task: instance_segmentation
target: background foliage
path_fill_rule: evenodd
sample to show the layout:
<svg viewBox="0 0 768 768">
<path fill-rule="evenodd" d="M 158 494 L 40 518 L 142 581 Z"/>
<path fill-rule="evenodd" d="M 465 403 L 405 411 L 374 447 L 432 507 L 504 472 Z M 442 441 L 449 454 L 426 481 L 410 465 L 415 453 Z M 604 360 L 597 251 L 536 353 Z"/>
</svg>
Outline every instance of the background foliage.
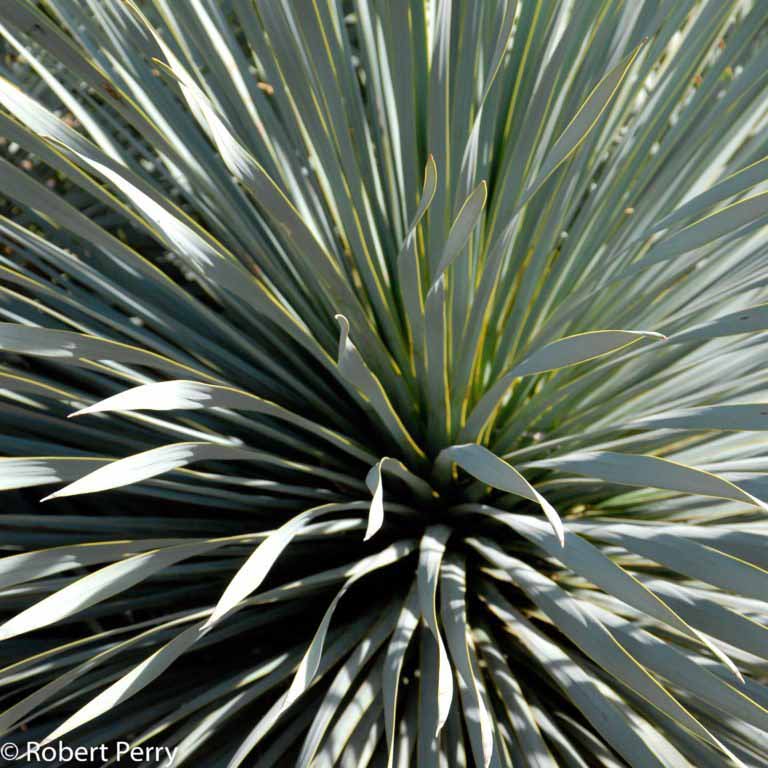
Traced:
<svg viewBox="0 0 768 768">
<path fill-rule="evenodd" d="M 4 53 L 0 83 L 0 303 L 1 545 L 0 727 L 6 739 L 179 745 L 174 765 L 657 766 L 768 765 L 766 478 L 766 370 L 768 4 L 717 0 L 599 1 L 219 0 L 7 0 L 0 11 Z"/>
</svg>

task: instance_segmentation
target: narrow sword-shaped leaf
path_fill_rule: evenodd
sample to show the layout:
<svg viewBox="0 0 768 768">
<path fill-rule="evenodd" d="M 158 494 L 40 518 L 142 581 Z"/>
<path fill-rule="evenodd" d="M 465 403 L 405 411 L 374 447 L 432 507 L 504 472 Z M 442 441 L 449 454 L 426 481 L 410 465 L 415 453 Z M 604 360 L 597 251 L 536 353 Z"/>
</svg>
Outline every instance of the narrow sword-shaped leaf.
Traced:
<svg viewBox="0 0 768 768">
<path fill-rule="evenodd" d="M 0 490 L 31 487 L 76 479 L 85 473 L 103 466 L 109 461 L 108 459 L 77 456 L 57 456 L 53 457 L 39 456 L 14 458 L 0 458 Z"/>
<path fill-rule="evenodd" d="M 729 205 L 689 225 L 685 228 L 663 239 L 649 251 L 648 255 L 631 266 L 633 272 L 665 261 L 711 243 L 721 237 L 755 221 L 768 214 L 768 191 Z"/>
<path fill-rule="evenodd" d="M 668 583 L 659 579 L 648 579 L 643 581 L 649 589 L 658 594 L 688 622 L 702 631 L 733 646 L 747 651 L 761 658 L 768 660 L 768 628 L 754 620 L 720 604 L 700 590 L 694 591 L 683 585 Z"/>
<path fill-rule="evenodd" d="M 380 473 L 386 473 L 401 480 L 420 501 L 425 502 L 432 502 L 434 493 L 430 485 L 420 477 L 414 474 L 399 460 L 386 456 L 381 458 L 377 464 L 380 468 Z M 366 477 L 366 484 L 373 493 L 373 490 L 371 482 Z M 373 466 L 369 472 L 369 476 L 373 477 Z"/>
<path fill-rule="evenodd" d="M 285 230 L 301 250 L 314 255 L 313 264 L 329 287 L 333 298 L 339 304 L 338 308 L 349 314 L 366 340 L 366 348 L 381 362 L 380 369 L 385 373 L 391 368 L 383 353 L 380 340 L 371 332 L 357 298 L 344 279 L 338 266 L 314 236 L 284 193 L 262 167 L 231 133 L 203 93 L 185 73 L 184 69 L 169 47 L 163 43 L 162 38 L 155 37 L 172 65 L 169 70 L 176 77 L 181 76 L 179 81 L 186 96 L 192 105 L 204 115 L 211 134 L 230 170 L 246 187 L 260 204 L 264 206 L 276 225 Z M 382 290 L 377 282 L 378 291 L 373 291 L 377 300 L 382 303 L 383 297 L 376 295 Z"/>
<path fill-rule="evenodd" d="M 487 186 L 485 182 L 481 182 L 470 194 L 464 202 L 450 228 L 443 250 L 432 280 L 433 287 L 442 277 L 461 252 L 477 224 L 487 199 Z"/>
<path fill-rule="evenodd" d="M 570 569 L 586 578 L 609 594 L 614 595 L 636 609 L 669 625 L 702 643 L 743 683 L 744 679 L 740 671 L 731 659 L 704 635 L 688 624 L 662 600 L 629 572 L 614 562 L 595 546 L 576 534 L 566 531 L 565 536 L 566 547 L 555 541 L 547 526 L 533 518 L 498 511 L 484 506 L 476 510 L 507 526 L 543 549 L 550 555 L 559 559 Z"/>
<path fill-rule="evenodd" d="M 463 704 L 464 718 L 469 734 L 475 761 L 486 768 L 490 765 L 494 747 L 493 724 L 479 687 L 473 663 L 474 649 L 471 642 L 467 616 L 466 595 L 467 590 L 465 564 L 456 555 L 449 555 L 442 564 L 440 585 L 441 597 L 441 616 L 445 627 L 446 641 L 458 675 L 461 681 L 460 694 Z"/>
<path fill-rule="evenodd" d="M 3 371 L 0 375 L 0 388 L 15 392 L 19 392 L 41 396 L 69 402 L 80 402 L 79 396 L 65 390 L 54 387 L 26 376 L 19 376 Z"/>
<path fill-rule="evenodd" d="M 471 181 L 475 176 L 478 157 L 478 145 L 480 137 L 484 105 L 501 66 L 513 33 L 517 7 L 517 0 L 511 0 L 506 5 L 499 27 L 497 41 L 491 61 L 488 73 L 472 124 L 472 128 L 463 152 L 457 192 L 461 193 L 469 188 Z"/>
<path fill-rule="evenodd" d="M 288 708 L 308 687 L 318 669 L 326 636 L 335 610 L 341 599 L 356 582 L 373 571 L 387 566 L 404 558 L 413 550 L 414 541 L 400 541 L 376 554 L 360 560 L 354 567 L 352 574 L 337 593 L 325 613 L 305 654 L 302 658 L 283 702 L 283 708 Z"/>
<path fill-rule="evenodd" d="M 335 764 L 341 768 L 358 768 L 358 766 L 368 766 L 382 732 L 380 690 L 380 661 L 377 660 L 367 678 L 355 691 L 334 725 L 332 731 L 313 765 L 319 768 L 332 768 Z"/>
<path fill-rule="evenodd" d="M 632 428 L 639 427 L 653 429 L 661 428 L 668 429 L 703 430 L 768 431 L 768 404 L 733 404 L 727 405 L 704 406 L 661 413 L 628 422 L 627 426 Z"/>
<path fill-rule="evenodd" d="M 0 559 L 0 588 L 41 578 L 66 571 L 104 562 L 115 561 L 127 555 L 134 555 L 147 550 L 153 550 L 184 543 L 184 539 L 147 539 L 145 540 L 98 542 L 77 545 L 56 547 L 6 556 Z"/>
<path fill-rule="evenodd" d="M 483 629 L 475 630 L 479 650 L 483 659 L 486 663 L 493 684 L 496 688 L 516 738 L 519 742 L 522 752 L 532 768 L 557 768 L 557 764 L 539 729 L 538 725 L 518 683 L 508 666 L 497 644 L 490 634 Z M 481 599 L 489 601 L 496 590 L 487 585 L 488 592 L 481 593 Z M 498 611 L 503 616 L 501 605 L 494 604 L 493 610 Z M 512 631 L 507 621 L 507 630 Z"/>
<path fill-rule="evenodd" d="M 739 558 L 720 551 L 714 545 L 706 545 L 691 540 L 680 534 L 672 535 L 667 531 L 658 531 L 651 527 L 623 524 L 607 526 L 598 524 L 583 527 L 585 535 L 610 543 L 620 545 L 626 549 L 663 564 L 675 571 L 748 597 L 762 601 L 768 589 L 768 571 Z"/>
<path fill-rule="evenodd" d="M 218 289 L 228 291 L 272 320 L 289 333 L 321 362 L 327 361 L 327 357 L 319 349 L 315 340 L 295 315 L 287 310 L 263 281 L 250 274 L 215 241 L 194 226 L 193 222 L 165 199 L 157 195 L 151 187 L 142 187 L 140 179 L 128 175 L 122 167 L 105 157 L 95 159 L 91 155 L 71 149 L 63 144 L 56 144 L 66 154 L 100 174 L 121 191 L 142 214 L 169 247 L 182 254 L 191 267 L 206 281 L 216 285 Z"/>
<path fill-rule="evenodd" d="M 637 486 L 644 486 L 680 492 L 735 500 L 767 510 L 768 505 L 730 482 L 716 475 L 666 459 L 654 456 L 620 453 L 608 451 L 585 451 L 551 459 L 529 462 L 525 466 L 554 469 L 597 478 L 607 482 Z"/>
<path fill-rule="evenodd" d="M 608 288 L 622 282 L 626 285 L 643 274 L 649 268 L 666 262 L 712 243 L 718 239 L 738 232 L 743 228 L 763 222 L 768 213 L 768 191 L 732 204 L 709 215 L 662 239 L 649 250 L 646 256 L 623 267 L 618 271 L 610 270 L 596 282 L 591 281 L 585 291 L 580 289 L 572 293 L 567 302 L 560 306 L 551 321 L 560 320 L 583 309 L 586 301 L 606 292 Z M 675 341 L 691 339 L 678 336 Z M 689 268 L 687 261 L 682 268 Z M 675 337 L 670 337 L 671 344 Z"/>
<path fill-rule="evenodd" d="M 416 745 L 417 765 L 426 768 L 439 768 L 440 739 L 438 730 L 440 718 L 440 702 L 435 692 L 439 690 L 440 659 L 437 646 L 430 632 L 422 628 L 419 634 L 420 645 L 419 652 L 419 663 L 420 677 L 418 683 L 417 721 L 414 726 Z"/>
<path fill-rule="evenodd" d="M 321 437 L 345 452 L 365 461 L 372 461 L 374 457 L 351 440 L 340 434 L 268 400 L 235 388 L 185 380 L 178 380 L 141 385 L 112 396 L 72 413 L 70 417 L 100 412 L 146 410 L 189 410 L 211 408 L 224 408 L 257 412 L 285 421 Z"/>
<path fill-rule="evenodd" d="M 601 622 L 548 578 L 516 558 L 509 557 L 491 543 L 471 540 L 471 545 L 496 566 L 502 569 L 541 609 L 571 640 L 608 672 L 627 685 L 666 714 L 733 759 L 733 755 L 728 748 L 687 710 L 621 645 Z"/>
<path fill-rule="evenodd" d="M 324 737 L 328 727 L 337 714 L 344 696 L 358 677 L 358 676 L 396 628 L 397 611 L 393 605 L 382 617 L 358 645 L 350 656 L 345 662 L 328 688 L 321 704 L 313 718 L 297 761 L 301 765 L 310 765 Z"/>
<path fill-rule="evenodd" d="M 493 584 L 483 582 L 481 596 L 491 612 L 503 621 L 508 631 L 520 639 L 527 649 L 539 659 L 543 669 L 611 745 L 633 765 L 661 767 L 665 765 L 655 756 L 621 710 L 622 703 L 610 689 L 593 676 L 558 644 L 539 631 L 507 601 Z M 521 695 L 516 693 L 511 671 L 490 643 L 481 644 L 482 655 L 488 659 L 498 686 L 511 697 L 511 701 L 520 700 Z M 537 744 L 535 720 L 526 730 L 530 733 L 527 743 Z M 542 764 L 548 767 L 555 761 L 542 759 Z M 522 705 L 527 704 L 524 699 L 519 706 L 523 710 L 518 717 L 526 715 Z"/>
<path fill-rule="evenodd" d="M 422 192 L 418 207 L 397 258 L 399 285 L 414 347 L 415 356 L 423 355 L 423 292 L 421 268 L 417 246 L 418 228 L 434 197 L 437 186 L 437 171 L 434 159 L 430 154 L 426 166 Z"/>
<path fill-rule="evenodd" d="M 653 332 L 643 331 L 603 330 L 582 333 L 556 340 L 533 352 L 509 371 L 501 376 L 483 396 L 471 412 L 460 435 L 461 439 L 471 439 L 478 436 L 483 430 L 515 380 L 520 377 L 547 372 L 582 363 L 624 348 L 644 338 L 664 339 L 664 335 Z"/>
<path fill-rule="evenodd" d="M 587 602 L 587 607 L 617 638 L 640 663 L 691 694 L 711 703 L 721 712 L 737 717 L 744 722 L 765 730 L 768 723 L 768 711 L 746 695 L 744 686 L 733 687 L 679 651 L 672 645 L 611 612 Z"/>
<path fill-rule="evenodd" d="M 590 94 L 548 152 L 534 180 L 528 185 L 519 202 L 517 208 L 522 208 L 557 168 L 573 154 L 595 126 L 598 120 L 614 97 L 646 41 L 644 39 L 629 55 L 603 77 Z"/>
<path fill-rule="evenodd" d="M 0 626 L 0 641 L 52 624 L 122 592 L 176 563 L 214 550 L 226 544 L 226 539 L 185 543 L 136 555 L 100 569 L 77 580 L 8 620 Z"/>
<path fill-rule="evenodd" d="M 360 509 L 366 506 L 365 502 L 343 504 L 328 504 L 308 509 L 290 519 L 266 538 L 254 551 L 231 580 L 220 598 L 206 624 L 210 628 L 236 607 L 243 600 L 258 588 L 269 572 L 277 559 L 297 534 L 307 523 L 322 515 L 352 509 Z"/>
<path fill-rule="evenodd" d="M 443 449 L 436 459 L 435 470 L 443 478 L 450 475 L 450 464 L 455 463 L 478 480 L 495 488 L 529 499 L 540 506 L 562 546 L 564 542 L 564 529 L 558 513 L 549 503 L 517 470 L 483 446 L 471 444 L 453 446 Z"/>
<path fill-rule="evenodd" d="M 669 335 L 668 344 L 674 344 L 700 341 L 729 336 L 768 330 L 768 304 L 762 304 L 724 315 L 688 329 Z"/>
<path fill-rule="evenodd" d="M 216 377 L 173 361 L 161 355 L 122 343 L 74 332 L 33 327 L 19 324 L 0 323 L 0 350 L 41 357 L 75 365 L 83 365 L 83 359 L 98 361 L 111 361 L 143 365 L 173 374 L 190 373 L 212 381 L 217 381 Z"/>
<path fill-rule="evenodd" d="M 368 515 L 368 520 L 364 540 L 370 539 L 382 526 L 384 519 L 383 494 L 383 487 L 381 465 L 381 461 L 373 465 L 366 477 L 366 484 L 371 492 L 372 497 Z"/>
<path fill-rule="evenodd" d="M 447 335 L 446 288 L 444 280 L 439 280 L 434 284 L 427 297 L 425 308 L 425 325 L 426 379 L 425 386 L 427 401 L 432 404 L 428 414 L 428 440 L 431 448 L 444 443 L 450 432 L 450 417 L 449 396 Z"/>
<path fill-rule="evenodd" d="M 417 587 L 415 580 L 404 601 L 388 646 L 382 670 L 382 689 L 387 747 L 387 768 L 392 768 L 395 754 L 396 718 L 401 672 L 407 650 L 420 618 Z"/>
<path fill-rule="evenodd" d="M 261 452 L 232 446 L 198 442 L 186 442 L 167 445 L 113 461 L 97 469 L 84 477 L 47 496 L 44 500 L 107 490 L 141 482 L 167 472 L 186 466 L 192 462 L 210 460 L 242 460 L 263 461 L 280 465 L 287 469 L 292 469 L 319 475 L 326 474 L 329 470 L 317 469 Z M 345 482 L 342 476 L 331 473 L 327 478 Z M 352 479 L 352 485 L 358 487 L 362 485 Z"/>
<path fill-rule="evenodd" d="M 465 247 L 472 231 L 476 226 L 487 199 L 487 188 L 484 181 L 469 194 L 453 223 L 443 247 L 440 259 L 431 278 L 432 282 L 426 298 L 424 323 L 426 327 L 426 384 L 428 401 L 437 405 L 430 410 L 429 439 L 434 446 L 443 443 L 451 430 L 451 421 L 448 364 L 448 322 L 446 304 L 448 292 L 445 273 Z"/>
<path fill-rule="evenodd" d="M 170 631 L 200 619 L 201 612 L 184 612 L 180 615 L 173 614 L 160 624 L 150 622 L 132 626 L 132 628 L 143 630 L 126 639 L 106 646 L 105 649 L 95 654 L 89 654 L 85 660 L 31 693 L 4 711 L 0 717 L 0 731 L 6 733 L 37 707 L 51 699 L 73 682 L 110 659 L 127 650 L 140 647 L 145 643 L 154 641 L 158 637 L 164 637 Z M 87 645 L 87 640 L 75 645 Z M 113 631 L 105 634 L 112 637 Z"/>
<path fill-rule="evenodd" d="M 656 231 L 670 227 L 693 216 L 727 198 L 745 191 L 768 178 L 768 158 L 765 157 L 732 174 L 706 191 L 699 194 L 679 207 L 656 223 L 650 231 Z"/>
<path fill-rule="evenodd" d="M 76 712 L 44 739 L 42 743 L 48 744 L 57 740 L 66 734 L 114 708 L 143 689 L 161 674 L 178 658 L 195 644 L 204 635 L 204 622 L 199 622 L 175 637 L 164 646 L 143 661 Z"/>
<path fill-rule="evenodd" d="M 380 382 L 370 370 L 349 336 L 349 323 L 343 315 L 335 315 L 341 329 L 338 352 L 338 366 L 343 377 L 363 394 L 398 446 L 410 456 L 418 461 L 424 457 L 423 452 L 410 435 L 396 411 Z"/>
<path fill-rule="evenodd" d="M 336 640 L 328 649 L 321 662 L 321 666 L 318 672 L 318 677 L 334 666 L 339 660 L 345 656 L 360 642 L 370 629 L 373 622 L 367 617 L 359 619 L 339 634 Z M 242 742 L 228 763 L 226 768 L 235 768 L 241 765 L 247 756 L 272 728 L 279 719 L 284 710 L 282 703 L 288 691 L 279 697 L 258 722 Z"/>
<path fill-rule="evenodd" d="M 450 662 L 441 637 L 436 606 L 436 598 L 439 580 L 439 572 L 447 542 L 451 535 L 451 529 L 440 524 L 428 528 L 422 537 L 420 545 L 420 555 L 417 576 L 417 583 L 420 611 L 434 642 L 437 652 L 437 686 L 436 695 L 437 717 L 435 737 L 440 733 L 447 719 L 453 696 L 453 677 Z"/>
</svg>

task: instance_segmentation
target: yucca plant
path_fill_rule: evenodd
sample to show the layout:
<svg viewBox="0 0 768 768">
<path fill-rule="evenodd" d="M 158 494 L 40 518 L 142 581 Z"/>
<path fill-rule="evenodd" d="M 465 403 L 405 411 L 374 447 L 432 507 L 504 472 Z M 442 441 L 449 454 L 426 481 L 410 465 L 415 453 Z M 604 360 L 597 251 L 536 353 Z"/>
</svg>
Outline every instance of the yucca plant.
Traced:
<svg viewBox="0 0 768 768">
<path fill-rule="evenodd" d="M 6 0 L 0 7 L 4 54 L 0 84 L 0 248 L 0 483 L 8 491 L 1 516 L 0 728 L 6 741 L 100 745 L 119 740 L 177 750 L 143 764 L 211 766 L 661 766 L 768 766 L 768 525 L 767 385 L 768 277 L 768 3 L 718 0 L 312 0 Z M 55 485 L 45 505 L 35 486 Z"/>
</svg>

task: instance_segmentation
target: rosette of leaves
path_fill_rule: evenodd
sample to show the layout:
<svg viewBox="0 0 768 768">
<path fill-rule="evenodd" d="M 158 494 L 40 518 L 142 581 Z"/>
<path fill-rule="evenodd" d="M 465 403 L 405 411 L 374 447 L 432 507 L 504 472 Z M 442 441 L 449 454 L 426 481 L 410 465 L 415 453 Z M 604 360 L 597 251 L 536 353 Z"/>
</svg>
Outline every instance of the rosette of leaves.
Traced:
<svg viewBox="0 0 768 768">
<path fill-rule="evenodd" d="M 178 748 L 173 766 L 673 766 L 768 765 L 766 450 L 768 398 L 766 366 L 768 3 L 695 0 L 617 2 L 184 0 L 6 0 L 0 12 L 5 49 L 1 85 L 0 350 L 2 516 L 1 728 L 6 740 L 58 740 L 87 746 L 119 739 Z"/>
</svg>

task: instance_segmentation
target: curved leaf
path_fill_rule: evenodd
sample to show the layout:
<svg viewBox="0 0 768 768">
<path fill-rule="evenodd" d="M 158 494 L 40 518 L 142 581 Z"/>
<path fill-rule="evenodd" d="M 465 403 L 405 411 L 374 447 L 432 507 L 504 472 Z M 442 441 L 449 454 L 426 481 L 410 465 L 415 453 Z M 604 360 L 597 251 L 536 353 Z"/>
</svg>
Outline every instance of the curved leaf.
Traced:
<svg viewBox="0 0 768 768">
<path fill-rule="evenodd" d="M 621 349 L 644 338 L 665 339 L 663 335 L 654 332 L 605 330 L 582 333 L 566 337 L 550 343 L 532 353 L 497 380 L 483 396 L 471 412 L 461 434 L 466 437 L 479 435 L 485 428 L 495 409 L 499 406 L 508 390 L 517 378 L 551 371 L 585 362 Z"/>
<path fill-rule="evenodd" d="M 397 711 L 399 684 L 405 655 L 420 618 L 417 588 L 416 582 L 414 582 L 404 602 L 397 620 L 396 626 L 388 645 L 382 671 L 382 691 L 384 708 L 385 730 L 387 745 L 387 768 L 392 768 L 395 754 L 395 732 L 396 724 L 395 719 Z"/>
<path fill-rule="evenodd" d="M 493 724 L 481 693 L 478 681 L 479 672 L 474 656 L 474 648 L 470 639 L 470 629 L 468 625 L 466 602 L 466 575 L 464 565 L 456 556 L 449 556 L 442 564 L 440 585 L 441 597 L 441 616 L 445 625 L 446 641 L 460 681 L 460 693 L 465 720 L 476 762 L 486 768 L 490 765 L 494 747 Z"/>
<path fill-rule="evenodd" d="M 337 593 L 325 613 L 305 654 L 302 658 L 291 684 L 283 700 L 282 707 L 287 709 L 308 687 L 318 669 L 327 632 L 336 607 L 349 588 L 359 580 L 373 571 L 390 565 L 407 556 L 413 550 L 413 543 L 408 541 L 396 543 L 376 554 L 361 560 L 355 566 L 351 575 Z"/>
<path fill-rule="evenodd" d="M 434 734 L 435 738 L 439 734 L 446 722 L 453 697 L 453 677 L 449 659 L 442 640 L 438 620 L 436 603 L 440 566 L 451 531 L 447 526 L 438 525 L 429 527 L 422 537 L 420 544 L 420 555 L 417 576 L 417 589 L 421 614 L 431 634 L 437 651 L 436 728 Z"/>
<path fill-rule="evenodd" d="M 162 411 L 216 408 L 251 411 L 271 416 L 308 431 L 326 440 L 343 451 L 365 461 L 373 460 L 373 456 L 342 435 L 270 401 L 235 388 L 185 380 L 178 380 L 141 385 L 124 391 L 72 413 L 70 418 L 93 413 L 117 411 L 156 410 Z"/>
<path fill-rule="evenodd" d="M 450 463 L 454 462 L 478 480 L 500 490 L 531 500 L 540 506 L 562 546 L 564 545 L 564 529 L 558 513 L 549 503 L 516 469 L 484 447 L 476 444 L 464 444 L 443 449 L 436 461 L 436 471 L 449 472 Z"/>
<path fill-rule="evenodd" d="M 380 382 L 369 369 L 355 346 L 349 337 L 349 323 L 343 315 L 335 315 L 341 329 L 338 352 L 338 366 L 345 379 L 362 393 L 399 447 L 416 460 L 423 458 L 424 454 L 408 432 L 393 406 Z"/>
<path fill-rule="evenodd" d="M 767 510 L 768 505 L 730 482 L 713 474 L 659 457 L 603 451 L 585 451 L 552 459 L 530 462 L 525 466 L 554 469 L 597 478 L 612 483 L 651 487 L 680 492 L 735 500 Z"/>
</svg>

